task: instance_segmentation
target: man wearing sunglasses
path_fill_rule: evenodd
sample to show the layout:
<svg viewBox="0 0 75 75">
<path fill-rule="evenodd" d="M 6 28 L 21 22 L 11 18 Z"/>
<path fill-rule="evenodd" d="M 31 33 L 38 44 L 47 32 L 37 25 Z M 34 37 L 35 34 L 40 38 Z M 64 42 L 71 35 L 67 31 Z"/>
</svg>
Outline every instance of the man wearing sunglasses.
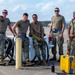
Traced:
<svg viewBox="0 0 75 75">
<path fill-rule="evenodd" d="M 68 35 L 69 39 L 68 46 L 68 54 L 75 56 L 75 10 L 73 13 L 73 19 L 70 21 L 68 29 Z"/>
<path fill-rule="evenodd" d="M 63 45 L 64 41 L 63 34 L 65 26 L 65 20 L 63 16 L 58 13 L 60 12 L 59 8 L 56 7 L 54 10 L 55 14 L 55 16 L 53 16 L 51 20 L 50 31 L 49 36 L 52 36 L 52 42 L 54 45 L 54 47 L 52 49 L 53 58 L 50 60 L 56 60 L 56 53 L 57 53 L 56 49 L 56 45 L 58 45 L 59 53 L 59 57 L 58 61 L 60 61 L 60 55 L 64 54 L 63 53 Z"/>
<path fill-rule="evenodd" d="M 8 11 L 7 10 L 3 10 L 2 12 L 2 16 L 0 16 L 0 65 L 5 65 L 6 63 L 4 61 L 4 53 L 5 41 L 5 36 L 7 27 L 7 25 L 12 33 L 13 33 L 12 29 L 10 25 L 10 20 L 7 18 L 5 17 L 8 15 Z"/>
<path fill-rule="evenodd" d="M 7 25 L 8 27 L 13 34 L 14 36 L 14 34 L 10 25 L 10 21 L 8 17 L 7 19 L 8 12 L 5 8 L 2 12 L 2 15 L 4 20 L 5 26 L 4 25 L 5 28 L 4 33 L 6 33 Z"/>
</svg>

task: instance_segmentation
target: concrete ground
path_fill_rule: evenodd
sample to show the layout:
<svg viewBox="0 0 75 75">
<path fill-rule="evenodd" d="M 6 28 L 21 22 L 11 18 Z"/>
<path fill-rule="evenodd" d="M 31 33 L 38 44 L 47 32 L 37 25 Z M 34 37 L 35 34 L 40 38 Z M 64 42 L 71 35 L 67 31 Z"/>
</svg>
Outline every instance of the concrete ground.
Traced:
<svg viewBox="0 0 75 75">
<path fill-rule="evenodd" d="M 60 67 L 59 63 L 56 61 L 49 61 L 49 66 L 48 67 L 42 66 L 36 66 L 26 67 L 22 67 L 22 68 L 17 70 L 16 68 L 15 70 L 15 66 L 8 66 L 10 65 L 4 66 L 0 66 L 0 75 L 72 75 L 70 74 L 66 74 L 60 71 L 59 67 Z M 65 38 L 64 45 L 64 53 L 67 53 L 67 42 L 66 42 L 68 38 L 67 34 L 67 30 L 65 30 L 64 37 Z M 53 62 L 55 66 L 55 73 L 52 73 L 51 70 L 51 66 Z M 49 27 L 45 27 L 45 32 L 48 36 L 49 31 Z M 7 34 L 6 32 L 7 36 L 12 34 L 8 31 L 7 30 Z M 51 50 L 50 51 L 50 59 L 52 57 Z M 58 57 L 58 52 L 57 54 L 57 59 Z M 71 74 L 74 75 L 75 75 L 75 74 Z"/>
<path fill-rule="evenodd" d="M 75 75 L 75 74 L 65 74 L 65 73 L 60 71 L 59 68 L 59 63 L 54 61 L 55 65 L 54 63 L 55 67 L 55 71 L 54 74 L 51 70 L 51 63 L 52 63 L 54 62 L 50 62 L 50 64 L 47 68 L 47 66 L 35 66 L 27 67 L 23 67 L 20 69 L 15 69 L 15 66 L 7 66 L 9 65 L 5 66 L 0 66 L 0 75 Z"/>
</svg>

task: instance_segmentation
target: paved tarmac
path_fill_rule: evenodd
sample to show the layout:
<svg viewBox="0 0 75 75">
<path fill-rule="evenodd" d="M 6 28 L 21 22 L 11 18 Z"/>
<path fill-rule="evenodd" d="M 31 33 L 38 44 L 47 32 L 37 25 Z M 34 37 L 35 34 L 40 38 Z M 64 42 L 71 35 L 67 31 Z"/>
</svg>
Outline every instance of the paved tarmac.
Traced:
<svg viewBox="0 0 75 75">
<path fill-rule="evenodd" d="M 15 66 L 7 66 L 9 65 L 5 66 L 0 66 L 0 75 L 72 75 L 70 74 L 65 74 L 65 73 L 60 71 L 59 68 L 59 63 L 55 61 L 49 63 L 51 64 L 49 66 L 36 66 L 26 67 L 22 67 L 22 68 L 17 70 L 16 68 L 15 70 Z M 55 72 L 53 74 L 51 71 L 51 65 L 53 62 L 54 62 L 55 68 Z M 71 74 L 74 75 L 75 75 L 75 74 Z"/>
<path fill-rule="evenodd" d="M 48 64 L 49 62 L 49 66 L 36 66 L 26 67 L 22 67 L 22 68 L 17 70 L 16 68 L 15 70 L 15 65 L 13 66 L 8 66 L 10 65 L 4 66 L 0 66 L 0 75 L 72 75 L 70 74 L 66 74 L 60 71 L 59 66 L 60 68 L 59 64 L 60 66 L 59 62 L 55 61 L 49 61 Z M 65 30 L 64 37 L 65 38 L 64 45 L 64 53 L 67 53 L 67 42 L 66 42 L 68 38 L 67 35 L 67 30 Z M 51 66 L 53 62 L 55 66 L 55 73 L 52 73 L 51 70 Z M 49 28 L 50 27 L 45 27 L 45 31 L 48 36 Z M 12 34 L 8 31 L 7 30 L 7 34 L 6 32 L 7 36 Z M 50 59 L 52 57 L 51 50 L 50 51 Z M 58 57 L 58 52 L 57 54 L 57 59 Z M 71 74 L 74 75 L 75 75 L 75 74 Z"/>
</svg>

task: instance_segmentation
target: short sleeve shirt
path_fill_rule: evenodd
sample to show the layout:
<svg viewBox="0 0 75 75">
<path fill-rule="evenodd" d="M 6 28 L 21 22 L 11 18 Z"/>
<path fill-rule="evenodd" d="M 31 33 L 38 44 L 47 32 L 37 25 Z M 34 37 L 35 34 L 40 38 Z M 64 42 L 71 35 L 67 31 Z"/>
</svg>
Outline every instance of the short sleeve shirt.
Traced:
<svg viewBox="0 0 75 75">
<path fill-rule="evenodd" d="M 38 20 L 36 24 L 35 25 L 32 21 L 30 28 L 31 27 L 30 29 L 32 30 L 30 30 L 31 32 L 32 33 L 38 37 L 40 37 L 41 34 L 45 32 L 44 31 L 43 24 L 40 22 Z"/>
<path fill-rule="evenodd" d="M 69 24 L 68 28 L 70 28 L 70 34 L 75 34 L 75 20 L 71 20 Z"/>
<path fill-rule="evenodd" d="M 10 21 L 7 17 L 6 19 L 5 17 L 4 22 L 1 22 L 0 20 L 0 32 L 1 32 L 5 33 L 7 28 L 7 25 L 10 25 Z"/>
<path fill-rule="evenodd" d="M 52 26 L 53 24 L 52 29 L 62 29 L 62 24 L 65 24 L 65 20 L 63 16 L 59 15 L 60 16 L 53 16 L 51 20 Z"/>
<path fill-rule="evenodd" d="M 18 33 L 22 34 L 26 34 L 28 29 L 28 26 L 30 26 L 30 23 L 28 19 L 26 22 L 22 20 L 19 20 L 16 24 L 18 28 Z"/>
</svg>

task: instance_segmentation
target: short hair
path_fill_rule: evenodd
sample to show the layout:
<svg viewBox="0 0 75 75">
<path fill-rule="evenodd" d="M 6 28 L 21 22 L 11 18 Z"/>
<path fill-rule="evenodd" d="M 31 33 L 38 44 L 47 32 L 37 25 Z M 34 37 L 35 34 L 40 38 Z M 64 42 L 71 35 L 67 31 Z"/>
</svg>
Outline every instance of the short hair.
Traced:
<svg viewBox="0 0 75 75">
<path fill-rule="evenodd" d="M 33 14 L 32 17 L 34 16 L 38 17 L 37 14 Z"/>
<path fill-rule="evenodd" d="M 8 13 L 9 12 L 5 9 L 1 12 L 4 12 L 5 11 L 7 15 Z"/>
<path fill-rule="evenodd" d="M 23 17 L 24 15 L 27 16 L 28 16 L 28 13 L 23 13 Z"/>
<path fill-rule="evenodd" d="M 73 15 L 75 12 L 74 10 Z"/>
<path fill-rule="evenodd" d="M 53 10 L 58 9 L 59 11 L 61 10 L 57 7 Z"/>
</svg>

